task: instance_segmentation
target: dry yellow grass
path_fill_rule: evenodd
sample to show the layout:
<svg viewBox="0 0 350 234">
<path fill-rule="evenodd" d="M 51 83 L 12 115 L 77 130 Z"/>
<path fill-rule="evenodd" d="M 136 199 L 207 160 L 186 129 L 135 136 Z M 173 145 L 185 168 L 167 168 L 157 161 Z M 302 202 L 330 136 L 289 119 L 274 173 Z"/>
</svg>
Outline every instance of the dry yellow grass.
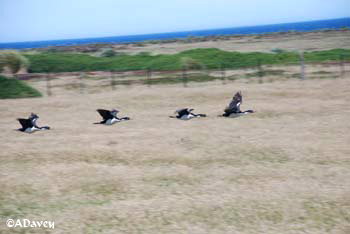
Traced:
<svg viewBox="0 0 350 234">
<path fill-rule="evenodd" d="M 228 40 L 223 40 L 186 43 L 179 42 L 160 44 L 145 44 L 141 47 L 136 46 L 131 44 L 127 46 L 125 45 L 114 45 L 113 47 L 119 52 L 135 54 L 142 52 L 149 52 L 153 54 L 172 54 L 196 48 L 217 48 L 228 51 L 253 52 L 259 51 L 260 52 L 271 52 L 271 50 L 277 48 L 287 50 L 324 50 L 338 48 L 350 48 L 350 31 L 321 31 L 319 32 L 307 32 L 294 34 L 270 35 L 256 35 L 232 38 Z"/>
<path fill-rule="evenodd" d="M 180 85 L 141 86 L 123 87 L 116 90 L 82 95 L 62 91 L 55 96 L 35 99 L 0 100 L 0 232 L 35 233 L 274 233 L 350 233 L 350 137 L 350 78 L 341 79 L 317 79 L 302 81 L 293 79 L 261 84 L 256 83 L 230 82 L 223 86 L 220 82 L 197 83 L 183 89 Z M 244 100 L 242 109 L 256 109 L 256 114 L 235 119 L 226 119 L 217 117 L 231 98 L 234 92 L 242 89 Z M 16 118 L 25 117 L 32 111 L 40 114 L 39 125 L 50 125 L 52 130 L 27 135 L 13 130 L 19 127 Z M 95 108 L 114 108 L 121 109 L 121 115 L 130 116 L 133 120 L 109 126 L 92 125 L 100 118 Z M 55 230 L 10 228 L 4 224 L 7 219 L 55 220 Z M 194 107 L 198 113 L 207 113 L 209 118 L 182 121 L 167 118 L 178 107 Z"/>
</svg>

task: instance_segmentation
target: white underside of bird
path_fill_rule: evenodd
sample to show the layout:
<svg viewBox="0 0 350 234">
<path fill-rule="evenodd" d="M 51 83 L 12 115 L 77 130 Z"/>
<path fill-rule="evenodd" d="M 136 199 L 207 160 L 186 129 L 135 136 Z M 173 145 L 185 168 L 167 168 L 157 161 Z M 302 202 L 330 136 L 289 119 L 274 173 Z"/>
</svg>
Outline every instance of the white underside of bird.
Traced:
<svg viewBox="0 0 350 234">
<path fill-rule="evenodd" d="M 179 119 L 185 120 L 189 120 L 196 117 L 200 117 L 198 116 L 196 116 L 192 114 L 190 114 L 186 115 L 181 116 L 181 118 Z"/>
<path fill-rule="evenodd" d="M 47 126 L 41 127 L 36 127 L 34 126 L 30 128 L 27 128 L 23 131 L 27 133 L 32 133 L 38 131 L 47 130 L 51 129 Z"/>
<path fill-rule="evenodd" d="M 33 133 L 33 132 L 41 130 L 40 128 L 37 128 L 34 126 L 30 128 L 26 128 L 24 132 L 29 133 Z"/>
<path fill-rule="evenodd" d="M 105 124 L 107 125 L 111 125 L 115 123 L 119 122 L 122 120 L 115 118 L 111 119 L 108 119 Z"/>
<path fill-rule="evenodd" d="M 235 118 L 240 116 L 250 114 L 246 112 L 241 112 L 243 113 L 232 113 L 228 116 L 226 117 L 231 118 Z"/>
</svg>

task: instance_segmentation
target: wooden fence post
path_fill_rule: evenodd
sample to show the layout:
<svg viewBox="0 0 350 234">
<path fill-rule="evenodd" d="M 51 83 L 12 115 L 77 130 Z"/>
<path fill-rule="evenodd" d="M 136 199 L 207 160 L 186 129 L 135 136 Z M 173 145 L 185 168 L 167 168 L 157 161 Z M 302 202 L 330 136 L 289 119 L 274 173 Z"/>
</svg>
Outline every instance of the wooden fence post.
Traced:
<svg viewBox="0 0 350 234">
<path fill-rule="evenodd" d="M 52 95 L 51 89 L 50 74 L 51 73 L 46 73 L 46 87 L 47 95 L 50 96 Z"/>
<path fill-rule="evenodd" d="M 257 61 L 257 66 L 259 79 L 259 83 L 263 83 L 263 80 L 264 72 L 261 65 L 261 61 L 260 57 Z"/>
<path fill-rule="evenodd" d="M 183 86 L 186 87 L 187 87 L 188 78 L 187 75 L 187 69 L 188 68 L 184 67 L 182 69 L 182 74 Z"/>
<path fill-rule="evenodd" d="M 339 60 L 340 68 L 340 78 L 344 78 L 345 74 L 344 58 L 344 55 L 342 54 L 340 54 L 340 62 Z"/>
<path fill-rule="evenodd" d="M 223 64 L 221 64 L 221 70 L 222 84 L 224 84 L 225 86 L 226 82 L 226 75 L 225 68 Z"/>
<path fill-rule="evenodd" d="M 110 71 L 111 84 L 110 82 L 112 90 L 115 90 L 115 83 L 116 85 L 115 79 L 115 75 L 113 70 Z"/>
<path fill-rule="evenodd" d="M 83 92 L 83 77 L 85 77 L 86 73 L 85 72 L 81 72 L 78 78 L 79 78 L 79 89 L 81 95 Z"/>
<path fill-rule="evenodd" d="M 303 80 L 305 79 L 305 71 L 304 56 L 304 52 L 302 51 L 301 50 L 299 54 L 300 58 L 300 67 L 301 65 L 300 79 Z"/>
<path fill-rule="evenodd" d="M 148 68 L 147 71 L 147 83 L 148 87 L 151 87 L 152 71 L 151 68 Z"/>
</svg>

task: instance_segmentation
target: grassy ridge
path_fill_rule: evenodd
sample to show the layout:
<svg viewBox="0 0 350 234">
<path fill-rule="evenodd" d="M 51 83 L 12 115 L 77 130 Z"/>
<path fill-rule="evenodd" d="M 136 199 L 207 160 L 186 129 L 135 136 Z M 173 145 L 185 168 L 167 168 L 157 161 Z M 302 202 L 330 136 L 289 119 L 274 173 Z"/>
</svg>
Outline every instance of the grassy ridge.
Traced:
<svg viewBox="0 0 350 234">
<path fill-rule="evenodd" d="M 24 82 L 14 79 L 3 77 L 5 76 L 0 76 L 0 99 L 17 98 L 34 97 L 38 97 L 42 96 L 40 92 L 24 83 Z"/>
<path fill-rule="evenodd" d="M 263 53 L 259 52 L 245 53 L 225 51 L 213 48 L 207 49 L 195 49 L 181 52 L 177 54 L 167 55 L 151 55 L 147 53 L 142 53 L 135 55 L 123 55 L 112 57 L 97 57 L 85 54 L 61 53 L 46 53 L 27 55 L 26 56 L 30 61 L 30 66 L 29 71 L 37 73 L 44 72 L 62 72 L 85 71 L 108 70 L 142 70 L 150 68 L 154 70 L 177 70 L 182 68 L 181 59 L 185 57 L 191 58 L 195 60 L 199 63 L 210 69 L 220 68 L 222 65 L 226 68 L 239 68 L 256 66 L 258 59 L 263 64 L 285 64 L 299 61 L 299 57 L 298 53 L 294 52 L 281 51 L 277 53 Z M 346 59 L 350 58 L 350 49 L 333 49 L 333 50 L 305 52 L 305 62 L 311 62 L 330 61 L 339 60 L 342 55 Z"/>
</svg>

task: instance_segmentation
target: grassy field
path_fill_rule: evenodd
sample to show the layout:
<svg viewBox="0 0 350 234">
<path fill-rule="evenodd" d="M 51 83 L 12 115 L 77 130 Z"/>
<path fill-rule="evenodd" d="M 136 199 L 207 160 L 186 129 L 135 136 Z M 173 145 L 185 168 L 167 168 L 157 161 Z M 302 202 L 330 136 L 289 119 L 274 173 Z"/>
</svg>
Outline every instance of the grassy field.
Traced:
<svg viewBox="0 0 350 234">
<path fill-rule="evenodd" d="M 46 53 L 30 54 L 26 55 L 30 62 L 29 71 L 34 73 L 47 72 L 66 72 L 83 71 L 136 70 L 152 69 L 153 70 L 180 70 L 183 66 L 183 59 L 191 60 L 194 64 L 190 64 L 197 69 L 202 67 L 210 69 L 215 69 L 223 67 L 236 69 L 247 67 L 256 67 L 259 60 L 261 64 L 278 64 L 299 63 L 299 54 L 295 51 L 286 51 L 282 50 L 277 53 L 271 53 L 253 52 L 245 53 L 230 51 L 225 51 L 214 48 L 198 48 L 180 52 L 176 54 L 170 54 L 152 55 L 148 53 L 142 53 L 135 55 L 123 55 L 112 57 L 98 57 L 87 54 L 61 53 Z M 339 61 L 341 59 L 350 60 L 350 49 L 333 49 L 329 50 L 305 52 L 305 62 Z"/>
<path fill-rule="evenodd" d="M 61 89 L 55 96 L 33 99 L 0 100 L 0 233 L 227 233 L 335 233 L 344 234 L 350 232 L 350 143 L 349 76 L 342 79 L 331 79 L 327 78 L 302 81 L 295 79 L 262 84 L 237 81 L 223 85 L 218 81 L 200 83 L 184 88 L 179 85 L 141 86 L 119 87 L 115 92 L 104 90 L 98 93 L 80 95 Z M 255 114 L 235 119 L 217 118 L 237 90 L 243 93 L 242 109 L 255 109 Z M 40 115 L 39 125 L 49 125 L 53 130 L 29 134 L 24 134 L 13 130 L 20 127 L 15 118 L 28 116 L 31 111 Z M 92 125 L 100 118 L 95 108 L 114 108 L 121 109 L 121 115 L 131 116 L 132 120 L 111 126 Z M 55 229 L 10 229 L 4 224 L 8 218 L 24 218 L 32 220 L 51 220 L 55 222 Z M 207 113 L 209 118 L 182 121 L 168 118 L 179 107 L 193 107 L 199 113 Z"/>
</svg>

